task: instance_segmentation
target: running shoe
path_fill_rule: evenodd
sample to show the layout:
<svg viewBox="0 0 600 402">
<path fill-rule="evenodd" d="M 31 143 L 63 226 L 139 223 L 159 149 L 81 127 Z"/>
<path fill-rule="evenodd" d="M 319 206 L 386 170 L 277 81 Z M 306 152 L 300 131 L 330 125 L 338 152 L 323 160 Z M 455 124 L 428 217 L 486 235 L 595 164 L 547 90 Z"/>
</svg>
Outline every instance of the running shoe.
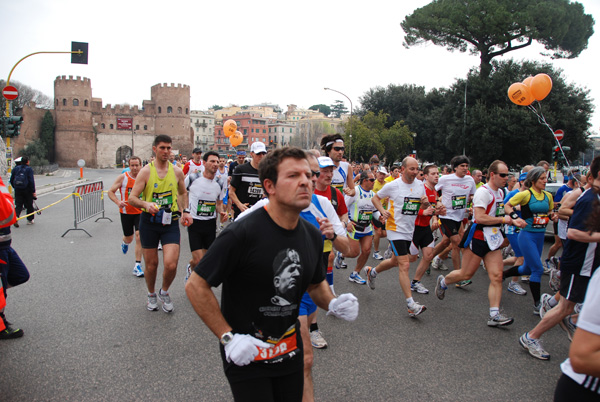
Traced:
<svg viewBox="0 0 600 402">
<path fill-rule="evenodd" d="M 133 275 L 135 275 L 137 277 L 144 277 L 144 273 L 140 263 L 136 263 L 133 270 Z"/>
<path fill-rule="evenodd" d="M 494 316 L 495 317 L 489 316 L 488 319 L 487 325 L 491 327 L 506 326 L 512 324 L 515 320 L 511 317 L 506 316 L 503 312 L 499 312 L 499 313 Z"/>
<path fill-rule="evenodd" d="M 384 253 L 384 259 L 388 259 L 392 258 L 393 254 L 391 246 L 391 244 L 389 244 L 385 252 Z"/>
<path fill-rule="evenodd" d="M 540 303 L 541 303 L 539 314 L 540 318 L 543 318 L 546 313 L 552 308 L 549 303 L 549 300 L 553 298 L 554 297 L 549 294 L 545 293 L 541 295 Z"/>
<path fill-rule="evenodd" d="M 469 285 L 473 283 L 472 282 L 471 280 L 464 280 L 455 284 L 455 287 L 460 288 L 464 288 Z"/>
<path fill-rule="evenodd" d="M 184 284 L 188 282 L 187 281 L 191 275 L 192 271 L 191 266 L 191 264 L 188 264 L 186 268 L 186 274 L 184 280 Z"/>
<path fill-rule="evenodd" d="M 553 266 L 553 268 L 559 270 L 560 268 L 560 259 L 554 256 L 550 258 L 550 261 Z"/>
<path fill-rule="evenodd" d="M 425 311 L 427 307 L 416 302 L 413 302 L 410 306 L 406 307 L 408 308 L 408 313 L 410 317 L 415 317 L 419 315 Z"/>
<path fill-rule="evenodd" d="M 508 291 L 518 295 L 526 295 L 527 293 L 527 291 L 521 287 L 519 283 L 514 281 L 510 281 L 507 289 Z"/>
<path fill-rule="evenodd" d="M 538 316 L 540 315 L 541 303 L 542 302 L 538 302 L 538 303 L 534 305 L 533 314 Z"/>
<path fill-rule="evenodd" d="M 343 269 L 347 268 L 347 266 L 344 262 L 344 257 L 342 253 L 338 251 L 336 251 L 334 260 L 333 264 L 336 269 Z"/>
<path fill-rule="evenodd" d="M 126 254 L 128 251 L 129 244 L 128 244 L 124 242 L 123 242 L 121 246 L 123 254 Z"/>
<path fill-rule="evenodd" d="M 370 289 L 374 290 L 375 288 L 375 280 L 376 278 L 371 276 L 371 275 L 373 268 L 369 266 L 367 266 L 364 268 L 364 273 L 366 276 L 366 281 Z"/>
<path fill-rule="evenodd" d="M 0 331 L 0 340 L 13 339 L 22 337 L 24 335 L 24 331 L 21 329 L 16 328 L 16 329 L 8 325 L 5 325 L 5 329 L 2 331 Z"/>
<path fill-rule="evenodd" d="M 534 357 L 542 360 L 546 360 L 550 359 L 550 354 L 544 350 L 539 339 L 533 339 L 528 336 L 528 333 L 524 333 L 519 339 L 519 342 L 522 347 L 529 352 L 530 355 Z"/>
<path fill-rule="evenodd" d="M 379 252 L 380 251 L 375 251 L 373 254 L 373 258 L 377 260 L 382 260 L 384 259 Z"/>
<path fill-rule="evenodd" d="M 555 269 L 550 272 L 549 285 L 552 290 L 556 292 L 559 291 L 560 287 L 560 282 L 561 274 L 560 270 L 556 269 Z"/>
<path fill-rule="evenodd" d="M 160 240 L 157 248 L 158 250 L 162 250 L 163 249 L 162 246 L 162 242 L 161 244 Z"/>
<path fill-rule="evenodd" d="M 505 259 L 514 256 L 514 252 L 511 246 L 509 245 L 502 250 L 502 258 Z"/>
<path fill-rule="evenodd" d="M 322 334 L 319 330 L 315 330 L 310 332 L 311 343 L 313 347 L 314 348 L 318 349 L 322 349 L 327 348 L 328 345 Z"/>
<path fill-rule="evenodd" d="M 443 261 L 439 256 L 435 256 L 433 260 L 432 259 L 432 264 L 431 264 L 434 269 L 442 270 L 443 271 L 447 271 L 448 269 L 445 265 Z"/>
<path fill-rule="evenodd" d="M 429 290 L 424 287 L 420 281 L 413 283 L 411 283 L 411 290 L 418 293 L 423 294 L 428 294 L 429 292 Z"/>
<path fill-rule="evenodd" d="M 431 274 L 431 264 L 429 264 L 426 271 L 426 274 L 429 275 Z"/>
<path fill-rule="evenodd" d="M 164 312 L 169 313 L 171 313 L 174 309 L 172 301 L 171 301 L 169 293 L 163 294 L 162 289 L 157 293 L 158 297 L 163 304 L 162 308 Z"/>
<path fill-rule="evenodd" d="M 580 313 L 583 306 L 583 303 L 577 303 L 574 308 L 574 312 L 575 314 L 579 314 Z"/>
<path fill-rule="evenodd" d="M 576 329 L 576 325 L 572 323 L 571 319 L 571 315 L 569 315 L 561 320 L 559 323 L 560 326 L 567 334 L 569 341 L 572 341 L 573 337 L 573 335 Z"/>
<path fill-rule="evenodd" d="M 32 220 L 28 220 L 27 223 L 27 225 L 33 225 L 35 223 L 33 219 Z"/>
<path fill-rule="evenodd" d="M 158 309 L 158 304 L 157 297 L 156 293 L 151 293 L 153 294 L 148 294 L 147 309 L 150 311 L 157 311 Z"/>
<path fill-rule="evenodd" d="M 545 275 L 549 275 L 552 269 L 551 265 L 550 264 L 550 260 L 548 259 L 546 259 L 545 262 L 543 269 L 543 274 Z"/>
<path fill-rule="evenodd" d="M 445 296 L 445 291 L 448 287 L 443 287 L 441 283 L 444 278 L 444 276 L 443 275 L 439 275 L 436 282 L 435 292 L 436 296 L 439 300 L 443 300 Z"/>
<path fill-rule="evenodd" d="M 352 282 L 362 285 L 366 284 L 367 282 L 356 272 L 352 272 L 350 276 L 349 277 L 349 281 Z"/>
<path fill-rule="evenodd" d="M 529 283 L 530 276 L 529 275 L 525 275 L 520 277 L 521 282 L 525 283 Z"/>
</svg>

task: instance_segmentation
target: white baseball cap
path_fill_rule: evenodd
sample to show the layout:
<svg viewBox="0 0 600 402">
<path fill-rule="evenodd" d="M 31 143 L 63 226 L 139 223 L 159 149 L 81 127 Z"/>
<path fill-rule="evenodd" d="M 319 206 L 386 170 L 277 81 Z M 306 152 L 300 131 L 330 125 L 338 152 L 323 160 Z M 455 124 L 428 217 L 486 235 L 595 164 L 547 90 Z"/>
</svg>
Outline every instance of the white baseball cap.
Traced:
<svg viewBox="0 0 600 402">
<path fill-rule="evenodd" d="M 267 153 L 266 147 L 264 143 L 259 141 L 258 142 L 254 142 L 251 146 L 250 152 L 254 153 L 255 154 L 263 153 Z"/>
<path fill-rule="evenodd" d="M 330 157 L 323 156 L 318 158 L 319 167 L 322 168 L 330 167 L 331 166 L 335 167 L 335 165 L 333 161 Z"/>
<path fill-rule="evenodd" d="M 378 170 L 377 172 L 380 173 L 382 173 L 387 175 L 388 173 L 388 172 L 385 167 L 381 166 Z"/>
</svg>

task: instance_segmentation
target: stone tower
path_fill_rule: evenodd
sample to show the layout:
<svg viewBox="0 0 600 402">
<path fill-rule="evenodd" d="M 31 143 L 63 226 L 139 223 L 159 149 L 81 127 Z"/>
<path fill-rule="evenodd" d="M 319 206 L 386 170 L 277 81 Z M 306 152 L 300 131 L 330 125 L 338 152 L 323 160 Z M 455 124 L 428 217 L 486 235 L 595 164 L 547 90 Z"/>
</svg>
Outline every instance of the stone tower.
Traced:
<svg viewBox="0 0 600 402">
<path fill-rule="evenodd" d="M 97 154 L 95 136 L 92 124 L 92 93 L 91 82 L 89 78 L 59 76 L 55 79 L 54 86 L 55 126 L 55 141 L 56 159 L 63 167 L 76 167 L 79 159 L 85 160 L 87 166 L 97 166 Z"/>
<path fill-rule="evenodd" d="M 178 150 L 184 153 L 191 154 L 193 143 L 193 134 L 190 128 L 190 89 L 189 85 L 175 84 L 168 85 L 165 83 L 155 85 L 151 87 L 151 102 L 145 102 L 144 107 L 152 105 L 154 108 L 153 114 L 155 117 L 155 135 L 166 134 L 172 138 L 173 142 L 172 146 L 174 150 Z"/>
</svg>

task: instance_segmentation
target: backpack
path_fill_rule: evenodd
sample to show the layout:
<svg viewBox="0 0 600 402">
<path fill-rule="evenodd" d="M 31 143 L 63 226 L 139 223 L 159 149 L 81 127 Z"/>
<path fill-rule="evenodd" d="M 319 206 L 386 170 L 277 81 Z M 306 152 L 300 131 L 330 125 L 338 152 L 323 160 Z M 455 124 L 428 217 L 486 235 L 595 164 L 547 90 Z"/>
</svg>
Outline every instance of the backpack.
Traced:
<svg viewBox="0 0 600 402">
<path fill-rule="evenodd" d="M 13 187 L 16 189 L 21 189 L 19 190 L 27 189 L 29 183 L 28 182 L 27 172 L 25 168 L 21 166 L 19 166 L 19 167 L 15 169 L 15 173 L 13 181 Z"/>
</svg>

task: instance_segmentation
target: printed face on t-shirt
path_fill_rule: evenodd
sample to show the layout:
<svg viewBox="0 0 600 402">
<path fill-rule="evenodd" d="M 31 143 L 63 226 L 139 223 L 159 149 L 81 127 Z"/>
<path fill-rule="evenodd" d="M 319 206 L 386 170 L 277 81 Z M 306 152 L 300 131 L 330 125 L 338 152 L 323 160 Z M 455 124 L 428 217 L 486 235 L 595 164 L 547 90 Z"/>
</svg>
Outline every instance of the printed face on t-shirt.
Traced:
<svg viewBox="0 0 600 402">
<path fill-rule="evenodd" d="M 302 268 L 300 264 L 300 258 L 298 252 L 292 249 L 287 249 L 281 251 L 276 257 L 274 263 L 274 273 L 273 284 L 275 289 L 276 295 L 290 302 L 294 299 L 298 290 L 298 281 L 301 275 Z"/>
</svg>

